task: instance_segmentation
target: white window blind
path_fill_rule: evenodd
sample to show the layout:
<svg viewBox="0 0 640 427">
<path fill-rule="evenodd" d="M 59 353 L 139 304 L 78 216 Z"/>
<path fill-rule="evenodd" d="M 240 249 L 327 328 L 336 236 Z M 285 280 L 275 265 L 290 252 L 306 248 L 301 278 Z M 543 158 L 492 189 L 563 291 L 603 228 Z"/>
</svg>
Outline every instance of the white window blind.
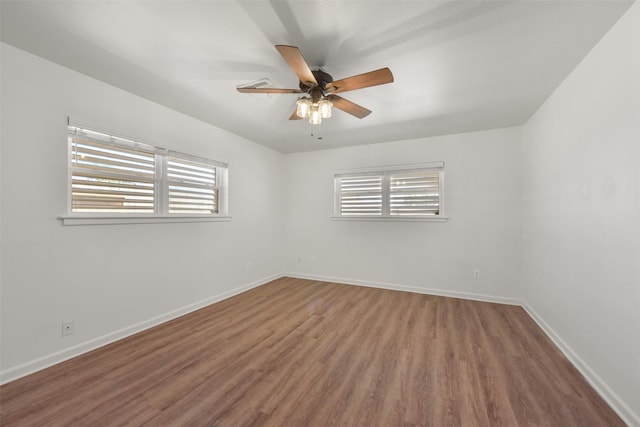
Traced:
<svg viewBox="0 0 640 427">
<path fill-rule="evenodd" d="M 390 186 L 389 197 L 390 215 L 405 216 L 434 216 L 439 214 L 440 206 L 440 170 L 423 170 L 418 171 L 395 173 L 390 174 Z"/>
<path fill-rule="evenodd" d="M 171 152 L 167 160 L 168 195 L 169 199 L 168 209 L 169 213 L 192 214 L 218 214 L 218 189 L 216 185 L 216 167 L 203 161 L 199 161 L 182 158 L 176 153 Z"/>
<path fill-rule="evenodd" d="M 123 215 L 162 217 L 167 216 L 214 216 L 227 213 L 220 193 L 226 190 L 227 165 L 221 162 L 177 152 L 69 125 L 68 134 L 70 161 L 70 214 L 93 214 L 116 218 Z"/>
<path fill-rule="evenodd" d="M 396 169 L 386 168 L 376 171 L 368 170 L 364 172 L 340 173 L 335 175 L 335 183 L 336 203 L 335 214 L 339 217 L 426 218 L 435 218 L 442 217 L 443 197 L 443 182 L 444 166 L 442 162 L 430 164 L 426 167 L 404 167 Z"/>
<path fill-rule="evenodd" d="M 155 156 L 153 151 L 119 145 L 102 141 L 95 135 L 91 138 L 81 134 L 70 135 L 72 172 L 71 181 L 71 212 L 127 213 L 153 213 L 155 209 Z"/>
<path fill-rule="evenodd" d="M 383 177 L 379 175 L 352 175 L 338 177 L 339 193 L 339 214 L 343 216 L 351 216 L 382 215 L 382 189 Z"/>
</svg>

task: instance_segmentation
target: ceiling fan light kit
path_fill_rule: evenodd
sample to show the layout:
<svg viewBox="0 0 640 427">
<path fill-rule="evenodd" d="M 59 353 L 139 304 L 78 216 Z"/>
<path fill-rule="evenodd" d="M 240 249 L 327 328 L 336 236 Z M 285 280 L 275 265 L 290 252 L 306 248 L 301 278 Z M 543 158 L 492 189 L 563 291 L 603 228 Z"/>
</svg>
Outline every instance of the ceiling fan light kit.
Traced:
<svg viewBox="0 0 640 427">
<path fill-rule="evenodd" d="M 276 48 L 299 78 L 299 89 L 268 88 L 255 86 L 241 86 L 237 87 L 238 92 L 245 93 L 281 94 L 286 93 L 306 94 L 297 100 L 296 109 L 289 119 L 294 120 L 307 118 L 312 125 L 321 124 L 322 119 L 331 118 L 333 106 L 360 119 L 369 115 L 371 111 L 361 106 L 336 95 L 338 93 L 394 82 L 393 76 L 389 68 L 385 68 L 335 81 L 334 82 L 332 76 L 320 69 L 312 71 L 296 46 L 276 45 Z"/>
<path fill-rule="evenodd" d="M 326 119 L 331 117 L 333 103 L 326 99 L 322 99 L 314 103 L 311 98 L 301 97 L 297 101 L 296 115 L 300 118 L 308 118 L 310 124 L 321 124 L 322 119 Z"/>
</svg>

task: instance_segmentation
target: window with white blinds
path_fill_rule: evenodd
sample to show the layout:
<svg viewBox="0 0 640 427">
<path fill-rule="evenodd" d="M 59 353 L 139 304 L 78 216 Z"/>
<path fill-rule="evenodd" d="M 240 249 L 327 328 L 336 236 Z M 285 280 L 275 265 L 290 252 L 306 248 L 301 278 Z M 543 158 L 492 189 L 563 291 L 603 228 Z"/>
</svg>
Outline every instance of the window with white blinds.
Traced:
<svg viewBox="0 0 640 427">
<path fill-rule="evenodd" d="M 426 218 L 443 218 L 443 192 L 444 162 L 436 162 L 423 167 L 409 166 L 396 169 L 388 168 L 373 171 L 369 170 L 359 172 L 339 173 L 335 175 L 335 190 L 336 198 L 335 215 L 339 217 Z"/>
<path fill-rule="evenodd" d="M 218 214 L 218 188 L 216 184 L 216 166 L 192 159 L 187 159 L 177 153 L 171 152 L 167 159 L 168 210 L 172 214 Z"/>
<path fill-rule="evenodd" d="M 339 215 L 348 216 L 377 216 L 382 215 L 382 194 L 383 176 L 374 174 L 356 174 L 358 175 L 342 176 L 338 178 L 339 204 L 338 202 Z"/>
<path fill-rule="evenodd" d="M 389 173 L 389 215 L 394 216 L 437 216 L 440 212 L 440 169 L 428 169 L 423 170 L 404 172 L 395 172 Z"/>
<path fill-rule="evenodd" d="M 155 155 L 152 147 L 146 148 L 132 146 L 126 147 L 99 140 L 94 134 L 92 139 L 86 133 L 70 135 L 71 163 L 71 198 L 72 212 L 127 213 L 153 213 L 156 208 L 156 178 Z"/>
<path fill-rule="evenodd" d="M 227 164 L 212 160 L 193 156 L 72 126 L 68 128 L 70 184 L 70 214 L 92 214 L 104 216 L 215 216 L 224 211 L 219 194 L 226 189 Z"/>
</svg>

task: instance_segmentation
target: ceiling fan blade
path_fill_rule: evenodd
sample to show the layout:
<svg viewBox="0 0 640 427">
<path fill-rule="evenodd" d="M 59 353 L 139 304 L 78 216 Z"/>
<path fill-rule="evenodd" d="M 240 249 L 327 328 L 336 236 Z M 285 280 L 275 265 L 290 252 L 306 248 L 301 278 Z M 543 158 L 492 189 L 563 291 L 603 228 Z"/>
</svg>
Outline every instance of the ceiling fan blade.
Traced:
<svg viewBox="0 0 640 427">
<path fill-rule="evenodd" d="M 291 68 L 298 77 L 301 82 L 310 87 L 319 85 L 311 70 L 297 47 L 285 45 L 276 45 L 275 47 L 287 62 Z"/>
<path fill-rule="evenodd" d="M 339 93 L 362 88 L 378 85 L 390 83 L 394 81 L 394 79 L 390 69 L 385 67 L 381 69 L 362 74 L 331 82 L 326 84 L 326 91 L 333 93 Z"/>
<path fill-rule="evenodd" d="M 302 118 L 297 115 L 297 110 L 294 110 L 290 117 L 289 116 L 289 120 L 301 120 Z"/>
<path fill-rule="evenodd" d="M 371 111 L 361 106 L 336 95 L 328 95 L 327 98 L 332 102 L 334 107 L 361 119 L 369 115 Z"/>
<path fill-rule="evenodd" d="M 270 88 L 262 88 L 240 87 L 236 87 L 237 91 L 243 93 L 261 93 L 270 94 L 293 93 L 304 93 L 299 89 L 292 89 Z"/>
</svg>

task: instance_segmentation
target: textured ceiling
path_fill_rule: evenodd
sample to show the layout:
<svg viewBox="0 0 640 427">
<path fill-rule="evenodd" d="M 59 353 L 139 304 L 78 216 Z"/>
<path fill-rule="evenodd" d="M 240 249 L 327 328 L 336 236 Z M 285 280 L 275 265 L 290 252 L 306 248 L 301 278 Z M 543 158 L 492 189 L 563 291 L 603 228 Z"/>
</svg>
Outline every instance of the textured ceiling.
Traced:
<svg viewBox="0 0 640 427">
<path fill-rule="evenodd" d="M 373 143 L 518 125 L 524 123 L 633 2 L 627 1 L 391 1 L 1 1 L 1 37 L 2 41 L 283 152 L 292 152 Z M 277 44 L 297 45 L 311 67 L 321 67 L 338 79 L 389 66 L 396 82 L 340 94 L 374 112 L 361 120 L 338 110 L 319 127 L 313 127 L 304 120 L 289 121 L 297 95 L 250 95 L 237 93 L 235 87 L 268 77 L 277 87 L 297 87 L 297 78 L 273 46 Z"/>
</svg>

